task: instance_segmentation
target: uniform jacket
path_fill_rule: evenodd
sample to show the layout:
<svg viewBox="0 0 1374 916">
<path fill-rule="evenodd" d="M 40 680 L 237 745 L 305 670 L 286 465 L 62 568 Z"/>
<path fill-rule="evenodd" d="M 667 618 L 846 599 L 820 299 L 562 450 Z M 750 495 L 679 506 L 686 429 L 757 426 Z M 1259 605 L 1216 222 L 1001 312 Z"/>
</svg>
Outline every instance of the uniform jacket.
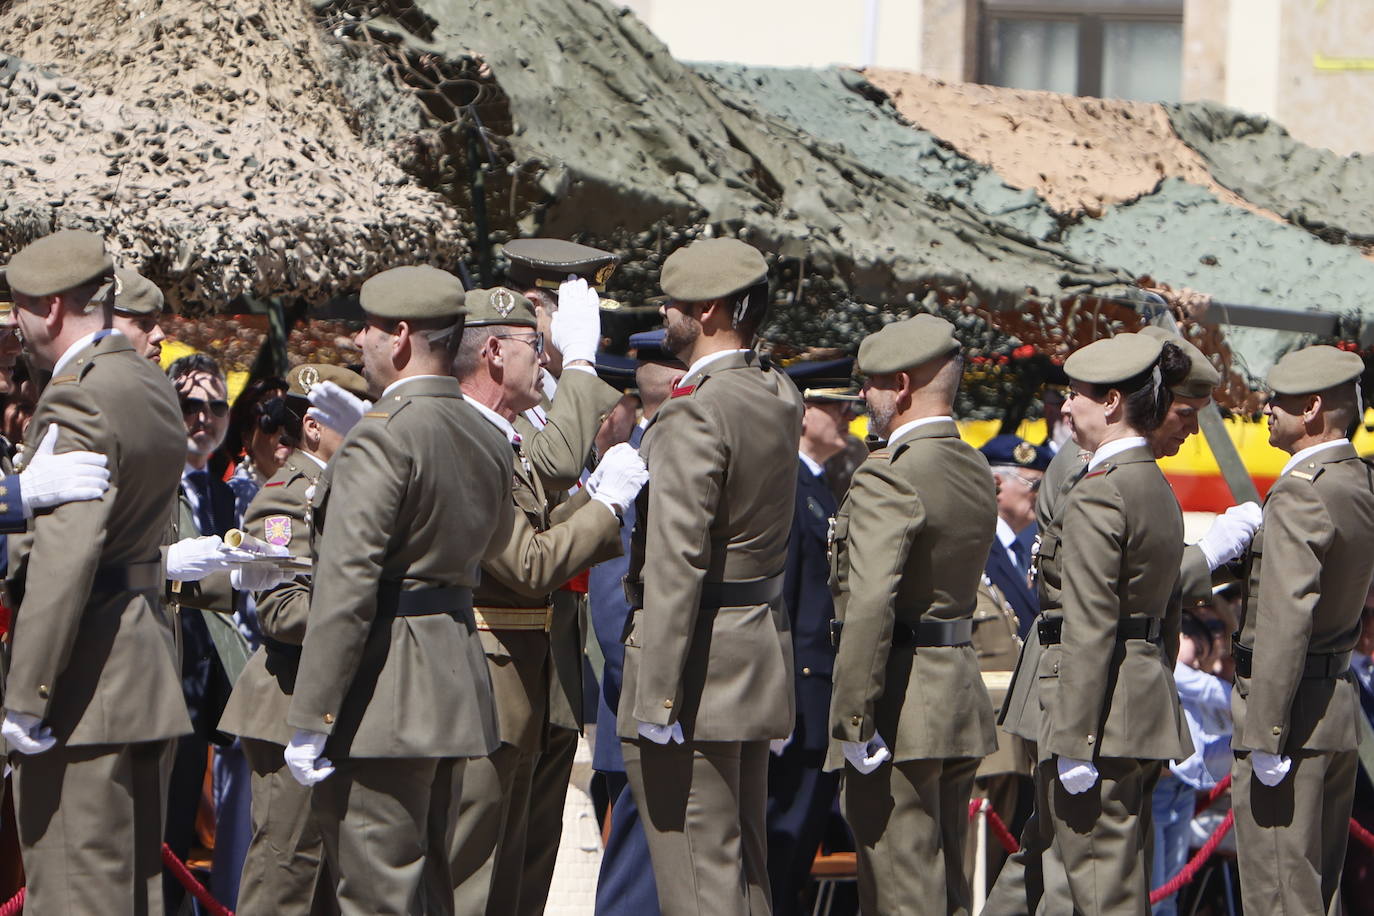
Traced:
<svg viewBox="0 0 1374 916">
<path fill-rule="evenodd" d="M 797 693 L 797 724 L 793 739 L 806 749 L 821 752 L 828 748 L 828 712 L 830 685 L 835 655 L 830 634 L 830 623 L 835 614 L 834 603 L 829 587 L 828 541 L 830 525 L 839 506 L 824 477 L 813 474 L 805 463 L 798 460 L 796 501 L 789 543 L 783 594 L 791 625 Z"/>
<path fill-rule="evenodd" d="M 1348 443 L 1321 450 L 1278 479 L 1265 500 L 1262 526 L 1254 537 L 1248 557 L 1249 580 L 1240 629 L 1240 644 L 1253 649 L 1253 679 L 1238 677 L 1232 699 L 1235 727 L 1234 748 L 1278 754 L 1356 749 L 1358 741 L 1357 717 L 1360 713 L 1358 690 L 1350 673 L 1337 678 L 1303 678 L 1306 654 L 1351 652 L 1359 637 L 1361 612 L 1374 569 L 1374 471 Z"/>
<path fill-rule="evenodd" d="M 991 702 L 996 709 L 1003 703 L 1020 652 L 1021 640 L 1018 635 L 1020 624 L 1017 614 L 1000 591 L 985 574 L 979 584 L 974 615 L 973 646 Z M 1030 775 L 1033 756 L 1027 749 L 1026 740 L 997 729 L 998 749 L 983 758 L 978 771 L 979 777 L 1011 772 Z"/>
<path fill-rule="evenodd" d="M 835 522 L 832 583 L 838 618 L 845 622 L 835 665 L 830 721 L 831 749 L 826 766 L 839 769 L 844 763 L 839 741 L 867 742 L 877 731 L 891 749 L 896 762 L 919 759 L 985 756 L 996 748 L 994 716 L 975 652 L 970 646 L 894 647 L 891 640 L 896 621 L 915 629 L 919 621 L 972 619 L 984 559 L 995 536 L 997 509 L 994 483 L 985 458 L 961 440 L 954 422 L 942 420 L 917 427 L 895 443 L 870 455 L 857 472 Z"/>
<path fill-rule="evenodd" d="M 1115 455 L 1086 473 L 1071 489 L 1063 506 L 1062 539 L 1050 548 L 1062 573 L 1060 597 L 1064 642 L 1044 647 L 1037 670 L 1042 716 L 1039 752 L 1042 758 L 1054 754 L 1079 759 L 1106 757 L 1167 760 L 1187 758 L 1193 749 L 1172 676 L 1173 651 L 1166 651 L 1157 641 L 1117 639 L 1118 626 L 1130 617 L 1155 617 L 1176 635 L 1179 610 L 1174 593 L 1183 552 L 1181 511 L 1149 448 L 1139 445 Z"/>
<path fill-rule="evenodd" d="M 662 406 L 646 432 L 642 448 L 652 481 L 641 494 L 630 567 L 630 579 L 644 582 L 644 607 L 634 613 L 626 643 L 624 679 L 618 718 L 618 735 L 629 738 L 637 736 L 637 721 L 663 725 L 679 722 L 688 740 L 739 741 L 787 737 L 794 726 L 792 650 L 787 614 L 780 599 L 769 604 L 702 609 L 700 605 L 703 583 L 760 581 L 784 573 L 796 485 L 794 457 L 801 430 L 802 398 L 790 379 L 751 350 L 725 355 L 708 364 Z"/>
<path fill-rule="evenodd" d="M 306 630 L 310 601 L 310 576 L 297 576 L 255 596 L 259 625 L 268 642 L 254 653 L 236 683 L 219 725 L 222 731 L 286 746 L 293 732 L 286 720 L 296 680 L 299 651 Z M 310 502 L 324 470 L 317 461 L 297 450 L 252 499 L 241 525 L 249 535 L 277 544 L 284 539 L 291 556 L 311 558 L 312 512 Z"/>
<path fill-rule="evenodd" d="M 1018 633 L 1023 637 L 1029 630 L 1039 611 L 1038 599 L 1026 576 L 1016 566 L 999 540 L 995 536 L 985 567 L 985 571 L 992 584 L 1000 591 L 1004 599 L 1014 609 L 1018 622 Z M 1031 543 L 1039 533 L 1034 524 L 1018 535 L 1018 540 L 1028 536 Z"/>
<path fill-rule="evenodd" d="M 481 562 L 494 544 L 502 544 L 513 521 L 509 442 L 463 399 L 456 379 L 424 377 L 404 381 L 381 399 L 350 432 L 321 479 L 311 503 L 317 532 L 316 565 L 308 624 L 287 723 L 292 726 L 330 734 L 327 753 L 357 757 L 467 757 L 488 755 L 498 744 L 490 681 L 471 613 L 397 617 L 389 611 L 394 592 L 477 585 Z"/>
<path fill-rule="evenodd" d="M 108 456 L 110 488 L 101 499 L 72 502 L 37 513 L 26 534 L 9 539 L 9 585 L 17 603 L 6 692 L 7 708 L 43 718 L 58 739 L 69 745 L 113 744 L 166 739 L 190 732 L 179 679 L 173 624 L 158 591 L 92 591 L 96 571 L 157 562 L 185 456 L 185 433 L 175 392 L 165 376 L 136 353 L 124 337 L 111 333 L 82 349 L 42 391 L 30 427 L 29 453 L 52 421 L 62 426 L 56 450 L 86 449 Z"/>
</svg>

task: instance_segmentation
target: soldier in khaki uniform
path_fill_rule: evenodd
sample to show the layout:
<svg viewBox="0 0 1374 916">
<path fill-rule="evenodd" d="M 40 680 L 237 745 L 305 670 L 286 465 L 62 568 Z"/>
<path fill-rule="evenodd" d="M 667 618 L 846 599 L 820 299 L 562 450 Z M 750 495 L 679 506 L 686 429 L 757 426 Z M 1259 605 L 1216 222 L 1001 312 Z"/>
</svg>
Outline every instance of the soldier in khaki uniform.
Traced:
<svg viewBox="0 0 1374 916">
<path fill-rule="evenodd" d="M 524 874 L 532 811 L 546 793 L 562 798 L 567 784 L 566 773 L 561 787 L 535 783 L 537 759 L 546 750 L 551 722 L 550 694 L 555 678 L 552 639 L 558 614 L 577 611 L 554 606 L 550 593 L 583 568 L 620 554 L 620 518 L 645 480 L 642 460 L 629 448 L 610 454 L 581 490 L 551 515 L 544 483 L 529 461 L 513 422 L 520 413 L 539 402 L 543 343 L 530 301 L 509 289 L 470 290 L 466 296 L 468 319 L 453 367 L 467 401 L 508 440 L 516 524 L 483 564 L 483 578 L 475 594 L 475 617 L 492 680 L 501 745 L 489 758 L 471 763 L 466 773 L 450 866 L 455 889 L 455 909 L 460 912 L 517 913 L 527 889 L 542 907 L 548 890 L 539 877 Z M 561 385 L 552 410 L 557 414 L 565 389 Z"/>
<path fill-rule="evenodd" d="M 1358 457 L 1346 435 L 1361 418 L 1358 384 L 1365 367 L 1360 356 L 1327 346 L 1315 346 L 1287 354 L 1271 371 L 1267 380 L 1274 393 L 1266 407 L 1271 443 L 1292 455 L 1265 500 L 1262 526 L 1248 554 L 1249 577 L 1235 649 L 1236 683 L 1232 697 L 1235 753 L 1233 797 L 1242 892 L 1248 906 L 1256 900 L 1267 914 L 1339 914 L 1339 895 L 1357 767 L 1359 693 L 1348 666 L 1360 631 L 1361 612 L 1374 570 L 1374 470 Z"/>
<path fill-rule="evenodd" d="M 969 913 L 969 892 L 962 868 L 969 798 L 980 758 L 997 749 L 993 712 L 971 642 L 976 593 L 997 521 L 995 486 L 985 458 L 961 440 L 951 414 L 963 367 L 952 325 L 934 315 L 919 315 L 887 326 L 863 341 L 858 359 L 873 431 L 888 442 L 860 465 L 834 523 L 832 557 L 839 643 L 833 678 L 828 769 L 843 768 L 843 811 L 857 842 L 859 899 L 865 914 Z"/>
<path fill-rule="evenodd" d="M 690 366 L 649 426 L 641 446 L 653 482 L 639 499 L 626 590 L 632 612 L 625 639 L 624 677 L 617 718 L 627 775 L 648 839 L 662 914 L 728 915 L 769 912 L 765 825 L 769 739 L 787 738 L 794 724 L 792 657 L 787 612 L 780 599 L 797 480 L 792 457 L 801 433 L 802 398 L 791 381 L 750 348 L 768 309 L 767 265 L 757 250 L 735 239 L 698 240 L 673 253 L 665 262 L 660 283 L 671 301 L 665 306 L 665 346 Z"/>
<path fill-rule="evenodd" d="M 167 338 L 158 321 L 164 306 L 164 295 L 154 283 L 135 271 L 125 268 L 116 268 L 116 292 L 113 316 L 113 327 L 126 337 L 137 352 L 155 364 L 160 364 L 162 342 Z"/>
<path fill-rule="evenodd" d="M 495 711 L 471 605 L 481 561 L 512 525 L 509 446 L 466 402 L 449 370 L 465 310 L 458 278 L 430 267 L 401 267 L 383 272 L 364 283 L 360 299 L 368 322 L 357 337 L 369 386 L 381 390 L 378 403 L 350 432 L 319 483 L 311 505 L 318 543 L 308 622 L 287 724 L 295 729 L 284 756 L 297 781 L 316 785 L 311 799 L 343 914 L 450 912 L 452 899 L 438 894 L 424 902 L 421 888 L 447 887 L 447 851 L 452 838 L 450 807 L 460 790 L 464 760 L 489 755 L 497 746 Z"/>
<path fill-rule="evenodd" d="M 68 230 L 40 239 L 16 255 L 6 271 L 16 302 L 15 318 L 35 365 L 54 371 L 29 427 L 33 436 L 59 423 L 58 449 L 82 448 L 109 456 L 110 490 L 100 499 L 72 502 L 33 516 L 28 534 L 10 540 L 9 586 L 17 601 L 2 732 L 13 749 L 17 827 L 28 881 L 26 911 L 35 914 L 99 913 L 142 914 L 162 912 L 160 847 L 170 741 L 191 730 L 178 679 L 174 630 L 160 598 L 163 580 L 159 549 L 184 459 L 183 430 L 174 390 L 165 377 L 110 328 L 113 264 L 95 234 Z"/>
<path fill-rule="evenodd" d="M 337 912 L 331 875 L 323 868 L 324 851 L 320 832 L 310 813 L 310 789 L 299 784 L 286 768 L 282 753 L 292 734 L 286 720 L 309 612 L 310 576 L 303 574 L 288 577 L 271 586 L 258 582 L 255 597 L 262 644 L 240 674 L 220 722 L 220 730 L 239 736 L 252 773 L 253 833 L 241 877 L 236 912 L 242 915 L 292 913 L 320 916 Z M 368 397 L 367 382 L 358 374 L 337 366 L 302 364 L 288 373 L 288 406 L 302 417 L 300 445 L 250 503 L 241 526 L 248 535 L 287 550 L 290 556 L 312 560 L 313 513 L 310 505 L 324 470 L 342 442 L 343 434 L 323 424 L 309 409 L 308 395 L 317 384 L 328 381 L 359 398 Z"/>
</svg>

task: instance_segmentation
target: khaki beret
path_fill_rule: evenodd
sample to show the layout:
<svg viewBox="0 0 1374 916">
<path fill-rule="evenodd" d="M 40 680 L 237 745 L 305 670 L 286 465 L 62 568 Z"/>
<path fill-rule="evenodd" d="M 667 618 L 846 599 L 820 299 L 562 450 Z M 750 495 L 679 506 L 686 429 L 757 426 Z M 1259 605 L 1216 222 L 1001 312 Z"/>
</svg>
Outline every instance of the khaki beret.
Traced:
<svg viewBox="0 0 1374 916">
<path fill-rule="evenodd" d="M 397 320 L 456 319 L 464 314 L 464 291 L 460 280 L 451 273 L 429 266 L 420 265 L 393 268 L 375 275 L 362 284 L 360 295 L 361 308 L 369 315 Z"/>
<path fill-rule="evenodd" d="M 164 296 L 160 289 L 151 281 L 135 271 L 125 268 L 118 268 L 115 272 L 116 279 L 114 308 L 117 312 L 134 315 L 147 315 L 160 313 L 164 305 Z"/>
<path fill-rule="evenodd" d="M 14 291 L 33 297 L 53 295 L 111 275 L 114 270 L 113 260 L 105 250 L 102 236 L 84 230 L 61 230 L 31 243 L 14 256 L 7 266 L 6 273 L 9 284 Z"/>
<path fill-rule="evenodd" d="M 1214 389 L 1220 384 L 1221 378 L 1220 374 L 1201 350 L 1185 339 L 1157 326 L 1145 326 L 1139 333 L 1173 344 L 1179 348 L 1189 360 L 1190 364 L 1189 370 L 1182 380 L 1170 387 L 1171 392 L 1178 397 L 1193 399 L 1211 397 Z"/>
<path fill-rule="evenodd" d="M 1126 333 L 1096 341 L 1077 350 L 1065 361 L 1064 370 L 1072 380 L 1098 385 L 1112 385 L 1127 381 L 1151 368 L 1160 357 L 1164 341 L 1154 336 L 1134 333 Z"/>
<path fill-rule="evenodd" d="M 525 288 L 536 287 L 556 290 L 571 275 L 582 278 L 599 291 L 618 266 L 619 258 L 615 254 L 569 241 L 553 239 L 518 239 L 507 243 L 502 249 L 509 262 L 509 278 L 512 284 Z"/>
<path fill-rule="evenodd" d="M 365 399 L 370 397 L 369 387 L 365 379 L 358 373 L 340 366 L 327 364 L 301 364 L 291 369 L 287 376 L 289 397 L 305 399 L 314 386 L 325 381 L 332 382 L 355 396 Z"/>
<path fill-rule="evenodd" d="M 673 300 L 688 302 L 701 302 L 722 298 L 758 285 L 766 280 L 768 268 L 762 254 L 747 243 L 731 238 L 697 240 L 673 252 L 664 262 L 660 282 L 663 292 Z"/>
<path fill-rule="evenodd" d="M 908 370 L 959 351 L 960 345 L 954 334 L 954 326 L 949 322 L 932 314 L 922 313 L 887 325 L 864 339 L 860 346 L 857 363 L 859 371 L 866 375 L 885 374 Z"/>
<path fill-rule="evenodd" d="M 1358 354 L 1327 345 L 1314 345 L 1285 354 L 1268 373 L 1267 384 L 1275 393 L 1283 395 L 1298 395 L 1319 392 L 1354 381 L 1364 372 L 1364 362 Z"/>
<path fill-rule="evenodd" d="M 534 328 L 538 326 L 534 308 L 529 299 L 519 293 L 503 287 L 470 290 L 466 294 L 467 326 L 520 326 Z"/>
</svg>

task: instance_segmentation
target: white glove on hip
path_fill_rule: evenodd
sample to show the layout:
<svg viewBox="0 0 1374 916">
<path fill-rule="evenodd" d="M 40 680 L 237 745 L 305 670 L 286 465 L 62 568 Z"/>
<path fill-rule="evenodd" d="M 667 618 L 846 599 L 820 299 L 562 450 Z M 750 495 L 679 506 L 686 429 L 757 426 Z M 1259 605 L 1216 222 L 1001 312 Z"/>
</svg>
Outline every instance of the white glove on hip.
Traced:
<svg viewBox="0 0 1374 916">
<path fill-rule="evenodd" d="M 1058 775 L 1061 783 L 1070 794 L 1076 795 L 1084 793 L 1096 785 L 1099 779 L 1099 771 L 1092 762 L 1059 756 L 1057 760 Z"/>
<path fill-rule="evenodd" d="M 635 448 L 626 443 L 620 443 L 609 449 L 588 479 L 586 486 L 591 498 L 603 503 L 622 516 L 648 481 L 649 476 L 645 463 Z"/>
<path fill-rule="evenodd" d="M 637 728 L 639 736 L 660 745 L 666 745 L 671 742 L 678 744 L 684 743 L 684 735 L 680 722 L 675 722 L 668 726 L 639 722 Z"/>
<path fill-rule="evenodd" d="M 324 425 L 342 434 L 346 434 L 363 416 L 373 406 L 372 402 L 358 398 L 332 381 L 322 381 L 312 386 L 306 397 L 311 404 L 310 413 Z"/>
<path fill-rule="evenodd" d="M 1198 544 L 1208 562 L 1210 570 L 1214 570 L 1239 556 L 1245 551 L 1262 521 L 1263 517 L 1261 506 L 1254 502 L 1245 502 L 1230 508 L 1224 513 L 1216 517 L 1206 533 L 1199 539 Z"/>
<path fill-rule="evenodd" d="M 0 726 L 0 733 L 13 749 L 25 755 L 40 754 L 50 749 L 57 743 L 50 727 L 43 726 L 42 720 L 33 715 L 12 711 L 7 711 Z"/>
<path fill-rule="evenodd" d="M 297 728 L 284 752 L 284 759 L 293 777 L 301 786 L 310 787 L 322 781 L 332 774 L 335 768 L 329 760 L 322 756 L 328 738 L 325 734 Z"/>
<path fill-rule="evenodd" d="M 252 562 L 234 568 L 230 575 L 231 587 L 236 590 L 258 592 L 273 588 L 292 578 L 293 574 L 272 563 Z"/>
<path fill-rule="evenodd" d="M 1252 768 L 1256 778 L 1267 787 L 1274 787 L 1283 781 L 1291 768 L 1291 759 L 1284 755 L 1276 755 L 1260 751 L 1253 751 L 1250 756 Z"/>
<path fill-rule="evenodd" d="M 781 756 L 787 747 L 790 745 L 794 738 L 795 731 L 785 738 L 779 739 L 772 739 L 769 744 L 770 752 L 776 756 Z"/>
<path fill-rule="evenodd" d="M 98 499 L 108 490 L 110 477 L 106 455 L 85 451 L 75 451 L 58 454 L 54 453 L 59 431 L 58 423 L 51 423 L 25 468 L 19 475 L 21 501 L 25 517 L 30 519 L 36 510 L 74 501 Z"/>
<path fill-rule="evenodd" d="M 558 295 L 558 310 L 552 317 L 550 325 L 551 344 L 562 354 L 564 365 L 581 359 L 593 363 L 600 343 L 601 329 L 599 297 L 584 279 L 572 277 L 560 285 Z"/>
<path fill-rule="evenodd" d="M 875 733 L 868 742 L 842 742 L 842 751 L 847 761 L 861 774 L 868 775 L 892 757 L 891 752 L 879 734 Z"/>
<path fill-rule="evenodd" d="M 183 539 L 169 546 L 167 550 L 167 578 L 175 581 L 188 582 L 198 581 L 214 573 L 232 569 L 237 564 L 249 562 L 257 558 L 255 554 L 226 546 L 220 537 L 213 535 Z"/>
</svg>

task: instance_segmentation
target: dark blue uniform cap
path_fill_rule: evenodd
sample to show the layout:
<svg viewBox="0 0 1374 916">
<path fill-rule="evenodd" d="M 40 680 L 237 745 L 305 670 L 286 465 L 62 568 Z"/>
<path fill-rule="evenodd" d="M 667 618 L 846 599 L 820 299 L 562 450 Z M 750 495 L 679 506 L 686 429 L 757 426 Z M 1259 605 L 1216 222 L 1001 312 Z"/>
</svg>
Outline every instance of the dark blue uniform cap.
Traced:
<svg viewBox="0 0 1374 916">
<path fill-rule="evenodd" d="M 1000 465 L 1042 471 L 1046 470 L 1053 457 L 1053 452 L 1046 446 L 1037 446 L 1013 434 L 1003 434 L 991 438 L 980 450 L 992 466 Z"/>
<path fill-rule="evenodd" d="M 853 402 L 862 399 L 852 379 L 854 360 L 851 356 L 837 360 L 821 361 L 797 361 L 787 366 L 783 369 L 793 380 L 806 400 L 838 401 Z"/>
</svg>

